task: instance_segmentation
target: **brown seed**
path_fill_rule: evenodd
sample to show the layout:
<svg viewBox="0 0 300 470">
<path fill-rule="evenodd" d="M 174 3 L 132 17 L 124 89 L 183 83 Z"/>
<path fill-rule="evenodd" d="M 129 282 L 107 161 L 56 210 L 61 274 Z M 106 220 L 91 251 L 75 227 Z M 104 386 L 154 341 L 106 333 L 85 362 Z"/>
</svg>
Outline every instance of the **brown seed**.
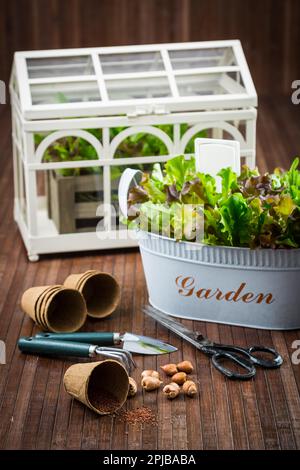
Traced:
<svg viewBox="0 0 300 470">
<path fill-rule="evenodd" d="M 176 398 L 179 394 L 180 392 L 180 388 L 178 384 L 174 382 L 170 382 L 172 383 L 166 385 L 163 389 L 163 393 L 168 399 L 172 399 Z"/>
<path fill-rule="evenodd" d="M 176 364 L 171 363 L 160 367 L 168 376 L 172 376 L 178 372 L 178 370 Z"/>
<path fill-rule="evenodd" d="M 189 361 L 183 361 L 179 363 L 178 362 L 177 367 L 178 371 L 181 371 L 186 373 L 189 374 L 193 372 L 194 368 L 191 362 Z"/>
<path fill-rule="evenodd" d="M 129 384 L 128 397 L 132 397 L 136 395 L 137 391 L 137 384 L 135 380 L 131 377 L 129 377 Z"/>
<path fill-rule="evenodd" d="M 157 417 L 150 408 L 142 406 L 131 410 L 122 410 L 116 413 L 116 416 L 122 421 L 128 424 L 135 425 L 140 424 L 144 424 L 157 425 Z"/>
<path fill-rule="evenodd" d="M 194 397 L 197 393 L 197 388 L 196 384 L 192 381 L 191 380 L 187 380 L 183 385 L 182 389 L 183 389 L 184 394 L 190 397 Z"/>
<path fill-rule="evenodd" d="M 149 377 L 155 377 L 159 379 L 159 372 L 154 370 L 144 370 L 141 374 L 142 380 L 145 377 L 151 376 Z"/>
<path fill-rule="evenodd" d="M 172 376 L 172 382 L 174 382 L 178 384 L 178 385 L 182 385 L 187 379 L 187 376 L 185 372 L 178 372 Z"/>
<path fill-rule="evenodd" d="M 142 379 L 141 384 L 144 390 L 147 391 L 151 391 L 155 390 L 159 388 L 162 382 L 157 377 L 147 376 Z"/>
</svg>

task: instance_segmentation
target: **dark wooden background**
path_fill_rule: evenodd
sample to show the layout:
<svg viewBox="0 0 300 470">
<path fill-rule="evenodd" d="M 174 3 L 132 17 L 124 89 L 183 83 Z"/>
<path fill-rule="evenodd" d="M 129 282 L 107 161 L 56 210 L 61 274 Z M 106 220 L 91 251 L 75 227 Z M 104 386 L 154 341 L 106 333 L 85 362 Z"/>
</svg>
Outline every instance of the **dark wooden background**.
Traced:
<svg viewBox="0 0 300 470">
<path fill-rule="evenodd" d="M 241 39 L 259 95 L 289 94 L 292 81 L 300 78 L 300 56 L 298 47 L 300 43 L 300 0 L 295 0 L 0 0 L 0 79 L 8 81 L 14 50 L 22 50 L 114 45 L 225 39 Z"/>
</svg>

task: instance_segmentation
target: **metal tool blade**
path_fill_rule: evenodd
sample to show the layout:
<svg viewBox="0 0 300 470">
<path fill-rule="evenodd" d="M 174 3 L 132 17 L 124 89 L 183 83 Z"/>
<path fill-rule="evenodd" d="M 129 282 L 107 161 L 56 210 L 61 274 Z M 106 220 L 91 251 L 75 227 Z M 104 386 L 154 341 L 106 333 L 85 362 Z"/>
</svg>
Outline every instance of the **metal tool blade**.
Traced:
<svg viewBox="0 0 300 470">
<path fill-rule="evenodd" d="M 112 358 L 122 363 L 128 371 L 130 374 L 133 369 L 137 367 L 135 362 L 132 356 L 131 352 L 122 348 L 109 347 L 105 347 L 95 346 L 94 349 L 95 353 L 103 356 L 106 357 Z"/>
<path fill-rule="evenodd" d="M 123 344 L 123 348 L 131 352 L 140 354 L 149 355 L 155 355 L 171 353 L 177 350 L 177 348 L 169 344 L 153 338 L 145 336 L 130 333 L 126 333 L 121 337 Z"/>
<path fill-rule="evenodd" d="M 211 346 L 214 344 L 199 332 L 190 330 L 180 323 L 170 317 L 159 310 L 147 304 L 143 309 L 144 313 L 146 314 L 161 324 L 180 337 L 192 344 L 197 348 L 201 350 L 205 346 Z"/>
</svg>

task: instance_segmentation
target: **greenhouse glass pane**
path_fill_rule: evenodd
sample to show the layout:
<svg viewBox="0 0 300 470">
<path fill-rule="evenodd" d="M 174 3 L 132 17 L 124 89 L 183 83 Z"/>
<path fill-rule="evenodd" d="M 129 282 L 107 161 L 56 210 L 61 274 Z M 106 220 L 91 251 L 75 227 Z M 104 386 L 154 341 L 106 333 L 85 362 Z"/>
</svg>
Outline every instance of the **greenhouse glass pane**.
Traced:
<svg viewBox="0 0 300 470">
<path fill-rule="evenodd" d="M 176 76 L 176 80 L 179 93 L 180 96 L 199 96 L 231 94 L 241 93 L 245 93 L 245 90 L 242 84 L 227 74 L 223 74 L 200 74 Z"/>
<path fill-rule="evenodd" d="M 182 69 L 200 68 L 205 67 L 227 66 L 236 65 L 236 61 L 234 55 L 232 47 L 224 47 L 222 48 L 207 48 L 199 49 L 177 50 L 173 50 L 169 51 L 169 55 L 173 69 L 177 70 Z"/>
<path fill-rule="evenodd" d="M 85 102 L 89 102 L 100 101 L 100 96 L 97 82 L 71 82 L 69 83 L 41 84 L 35 84 L 30 86 L 32 101 L 32 105 L 55 104 L 63 104 Z"/>
<path fill-rule="evenodd" d="M 91 57 L 87 55 L 87 56 L 58 57 L 27 59 L 27 63 L 28 77 L 31 78 L 64 77 L 71 76 L 94 75 L 95 73 Z"/>
<path fill-rule="evenodd" d="M 125 100 L 134 99 L 161 98 L 168 97 L 172 96 L 167 77 L 155 77 L 157 78 L 135 79 L 111 80 L 106 80 L 106 86 L 109 98 L 112 100 Z"/>
<path fill-rule="evenodd" d="M 151 156 L 166 155 L 169 153 L 166 145 L 161 139 L 161 138 L 153 134 L 145 132 L 138 132 L 126 137 L 121 142 L 115 152 L 114 158 L 119 158 L 142 157 Z M 167 124 L 155 126 L 155 127 L 163 132 L 171 139 L 173 138 L 173 125 Z M 120 128 L 110 128 L 111 140 L 113 138 L 126 128 Z"/>
<path fill-rule="evenodd" d="M 164 70 L 164 66 L 160 51 L 155 51 L 153 52 L 122 53 L 116 54 L 110 54 L 100 55 L 100 59 L 103 73 L 106 74 L 131 73 L 139 72 L 162 71 Z"/>
</svg>

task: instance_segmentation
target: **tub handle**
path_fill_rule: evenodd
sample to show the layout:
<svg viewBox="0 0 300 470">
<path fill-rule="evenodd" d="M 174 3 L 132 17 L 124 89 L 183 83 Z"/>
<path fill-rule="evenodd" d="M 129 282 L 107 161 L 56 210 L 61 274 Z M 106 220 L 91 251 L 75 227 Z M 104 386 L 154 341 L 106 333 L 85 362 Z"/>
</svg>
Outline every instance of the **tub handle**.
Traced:
<svg viewBox="0 0 300 470">
<path fill-rule="evenodd" d="M 134 169 L 128 168 L 122 173 L 119 183 L 118 192 L 119 207 L 123 216 L 127 218 L 127 213 L 128 209 L 127 205 L 128 195 L 129 190 L 132 185 L 132 181 L 136 185 L 138 185 L 142 175 L 142 171 Z"/>
</svg>

